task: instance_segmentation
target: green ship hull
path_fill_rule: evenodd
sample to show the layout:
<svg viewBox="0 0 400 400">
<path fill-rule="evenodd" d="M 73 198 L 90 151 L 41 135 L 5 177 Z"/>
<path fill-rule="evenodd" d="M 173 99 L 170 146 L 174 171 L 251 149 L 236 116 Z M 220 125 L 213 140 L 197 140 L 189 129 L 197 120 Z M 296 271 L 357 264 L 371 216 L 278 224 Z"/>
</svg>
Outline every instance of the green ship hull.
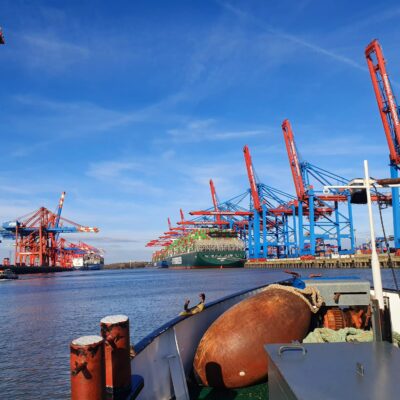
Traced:
<svg viewBox="0 0 400 400">
<path fill-rule="evenodd" d="M 177 269 L 202 268 L 242 268 L 246 260 L 244 251 L 237 251 L 196 251 L 174 255 L 167 258 L 166 261 L 168 265 L 168 268 Z"/>
</svg>

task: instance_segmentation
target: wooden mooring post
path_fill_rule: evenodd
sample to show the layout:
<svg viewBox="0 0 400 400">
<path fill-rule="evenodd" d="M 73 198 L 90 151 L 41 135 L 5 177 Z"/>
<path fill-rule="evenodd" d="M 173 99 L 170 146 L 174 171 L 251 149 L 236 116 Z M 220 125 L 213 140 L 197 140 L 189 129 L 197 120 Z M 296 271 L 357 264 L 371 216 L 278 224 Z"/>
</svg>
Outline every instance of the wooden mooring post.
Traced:
<svg viewBox="0 0 400 400">
<path fill-rule="evenodd" d="M 70 361 L 71 383 L 71 400 L 104 400 L 105 389 L 104 344 L 103 337 L 93 335 L 91 336 L 83 336 L 72 341 L 70 345 Z"/>
<path fill-rule="evenodd" d="M 121 399 L 125 399 L 131 388 L 131 375 L 130 352 L 129 320 L 127 316 L 123 315 L 113 315 L 103 318 L 100 323 L 101 329 L 101 335 L 104 339 L 105 353 L 105 380 L 107 397 L 116 400 Z"/>
</svg>

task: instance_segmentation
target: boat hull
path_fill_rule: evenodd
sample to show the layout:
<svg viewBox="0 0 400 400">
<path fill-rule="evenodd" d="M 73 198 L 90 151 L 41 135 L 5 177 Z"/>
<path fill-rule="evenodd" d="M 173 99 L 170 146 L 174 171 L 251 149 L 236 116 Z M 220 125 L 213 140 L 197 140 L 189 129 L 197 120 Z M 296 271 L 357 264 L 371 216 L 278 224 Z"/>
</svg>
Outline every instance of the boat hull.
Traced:
<svg viewBox="0 0 400 400">
<path fill-rule="evenodd" d="M 72 271 L 75 269 L 71 268 L 61 267 L 35 266 L 0 266 L 0 270 L 9 269 L 14 273 L 19 274 L 31 274 L 44 273 L 65 272 Z"/>
<path fill-rule="evenodd" d="M 102 270 L 104 266 L 104 264 L 89 264 L 75 269 L 82 270 Z"/>
<path fill-rule="evenodd" d="M 154 262 L 154 267 L 159 268 L 168 268 L 168 264 L 166 260 L 164 260 L 160 261 Z"/>
<path fill-rule="evenodd" d="M 203 252 L 189 252 L 176 255 L 169 257 L 165 260 L 167 263 L 169 268 L 174 269 L 213 268 L 243 268 L 246 260 L 244 251 L 233 251 L 229 252 L 223 251 L 205 251 Z"/>
</svg>

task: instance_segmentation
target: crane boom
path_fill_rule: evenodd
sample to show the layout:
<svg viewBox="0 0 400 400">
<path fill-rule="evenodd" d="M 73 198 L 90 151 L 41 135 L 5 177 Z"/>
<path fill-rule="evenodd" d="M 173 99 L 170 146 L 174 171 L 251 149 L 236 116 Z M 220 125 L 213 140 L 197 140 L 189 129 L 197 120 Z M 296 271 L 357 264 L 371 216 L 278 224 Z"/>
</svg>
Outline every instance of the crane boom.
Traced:
<svg viewBox="0 0 400 400">
<path fill-rule="evenodd" d="M 386 67 L 386 62 L 379 42 L 375 39 L 365 48 L 365 54 L 380 114 L 389 148 L 390 166 L 390 174 L 391 178 L 398 178 L 398 174 L 400 166 L 400 117 L 399 109 L 390 82 Z M 392 186 L 392 207 L 393 215 L 394 247 L 400 250 L 400 209 L 399 188 Z"/>
<path fill-rule="evenodd" d="M 217 197 L 215 187 L 212 179 L 210 179 L 209 183 L 210 185 L 211 195 L 215 212 L 217 212 L 219 211 Z M 216 220 L 219 221 L 221 220 L 221 215 L 219 214 L 216 215 Z"/>
<path fill-rule="evenodd" d="M 56 219 L 54 225 L 54 227 L 58 228 L 62 211 L 63 206 L 66 193 L 65 191 L 63 192 L 62 193 L 59 202 L 56 215 Z"/>
<path fill-rule="evenodd" d="M 254 205 L 254 207 L 257 211 L 261 211 L 261 205 L 260 198 L 258 193 L 256 181 L 251 156 L 249 149 L 247 145 L 245 145 L 243 149 L 246 166 L 252 196 Z"/>
<path fill-rule="evenodd" d="M 287 151 L 289 161 L 294 183 L 297 196 L 298 199 L 302 201 L 306 198 L 306 192 L 302 173 L 299 158 L 296 147 L 293 133 L 289 119 L 285 119 L 282 124 L 282 129 Z"/>
<path fill-rule="evenodd" d="M 399 108 L 396 101 L 386 68 L 386 62 L 383 55 L 382 49 L 377 39 L 375 39 L 366 47 L 365 54 L 378 106 L 390 152 L 390 159 L 392 164 L 396 165 L 400 165 L 400 121 Z"/>
<path fill-rule="evenodd" d="M 215 211 L 219 211 L 218 208 L 218 202 L 217 200 L 215 187 L 212 179 L 210 179 L 209 183 L 210 185 L 211 195 Z"/>
</svg>

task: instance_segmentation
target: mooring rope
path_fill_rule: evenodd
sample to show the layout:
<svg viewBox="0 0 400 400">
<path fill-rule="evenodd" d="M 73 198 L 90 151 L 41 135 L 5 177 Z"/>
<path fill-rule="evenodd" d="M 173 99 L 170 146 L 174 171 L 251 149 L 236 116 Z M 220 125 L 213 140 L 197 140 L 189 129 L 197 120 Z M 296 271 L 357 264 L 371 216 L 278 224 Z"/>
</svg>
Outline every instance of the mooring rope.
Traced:
<svg viewBox="0 0 400 400">
<path fill-rule="evenodd" d="M 299 289 L 291 286 L 287 286 L 278 284 L 270 284 L 265 290 L 267 291 L 273 289 L 277 289 L 286 291 L 291 293 L 297 296 L 303 300 L 307 304 L 310 309 L 312 313 L 317 313 L 323 304 L 324 300 L 318 289 L 314 287 L 307 287 L 304 289 Z"/>
</svg>

